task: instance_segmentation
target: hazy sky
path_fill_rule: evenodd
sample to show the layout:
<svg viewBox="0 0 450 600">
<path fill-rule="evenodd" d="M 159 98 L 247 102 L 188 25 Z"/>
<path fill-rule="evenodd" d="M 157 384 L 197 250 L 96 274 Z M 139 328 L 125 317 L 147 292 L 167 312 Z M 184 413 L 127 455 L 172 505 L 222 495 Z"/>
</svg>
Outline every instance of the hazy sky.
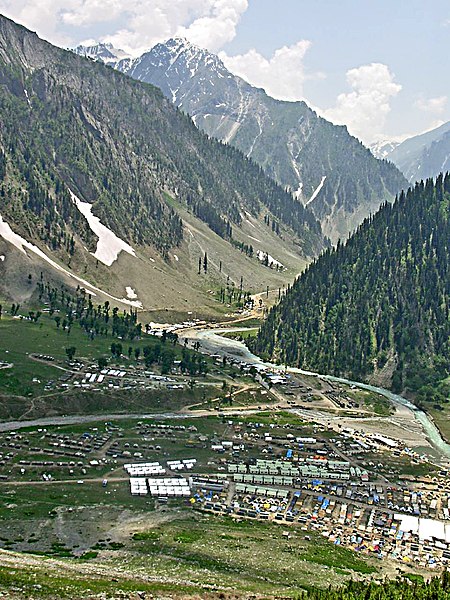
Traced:
<svg viewBox="0 0 450 600">
<path fill-rule="evenodd" d="M 221 55 L 229 69 L 254 84 L 265 88 L 270 95 L 290 100 L 304 99 L 321 114 L 336 123 L 345 123 L 351 132 L 367 143 L 380 139 L 402 138 L 434 127 L 450 119 L 450 0 L 0 0 L 0 12 L 34 30 L 42 37 L 61 46 L 73 46 L 88 40 L 110 41 L 116 46 L 136 55 L 173 35 L 183 35 L 195 43 Z"/>
</svg>

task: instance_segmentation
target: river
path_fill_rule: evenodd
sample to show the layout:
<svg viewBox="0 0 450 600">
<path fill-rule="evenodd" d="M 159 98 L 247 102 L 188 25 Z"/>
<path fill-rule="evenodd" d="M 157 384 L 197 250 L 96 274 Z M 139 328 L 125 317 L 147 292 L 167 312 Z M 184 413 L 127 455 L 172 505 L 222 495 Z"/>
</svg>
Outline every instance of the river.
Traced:
<svg viewBox="0 0 450 600">
<path fill-rule="evenodd" d="M 394 405 L 410 412 L 412 418 L 420 424 L 425 435 L 431 444 L 442 457 L 450 458 L 450 445 L 444 440 L 435 424 L 425 412 L 419 409 L 407 399 L 386 389 L 355 381 L 344 378 L 321 374 L 292 367 L 288 367 L 287 372 L 318 377 L 330 381 L 354 386 L 358 388 L 375 392 L 385 397 Z M 185 333 L 186 337 L 200 341 L 202 349 L 211 354 L 225 355 L 230 358 L 238 359 L 251 365 L 267 367 L 275 371 L 285 371 L 286 367 L 270 363 L 264 362 L 261 358 L 251 353 L 245 344 L 235 339 L 223 337 L 221 333 L 233 331 L 246 331 L 244 327 L 229 329 L 203 330 L 191 330 Z"/>
<path fill-rule="evenodd" d="M 287 371 L 296 374 L 319 377 L 325 380 L 354 386 L 358 388 L 376 392 L 390 400 L 396 407 L 404 410 L 409 414 L 410 418 L 420 424 L 424 435 L 442 458 L 450 459 L 450 446 L 442 437 L 438 429 L 426 413 L 420 410 L 407 399 L 388 390 L 367 384 L 329 375 L 324 375 L 288 366 Z M 275 371 L 286 371 L 285 367 L 271 363 L 265 362 L 259 357 L 251 353 L 243 343 L 235 339 L 223 337 L 220 333 L 236 331 L 243 331 L 247 329 L 241 327 L 229 329 L 199 330 L 193 329 L 183 331 L 180 342 L 184 336 L 192 341 L 196 340 L 200 342 L 202 350 L 209 354 L 216 354 L 227 357 L 237 359 L 250 365 L 263 366 Z M 144 418 L 164 419 L 171 418 L 193 418 L 203 416 L 198 411 L 190 414 L 174 413 L 133 414 L 88 415 L 66 415 L 23 421 L 12 421 L 0 423 L 0 433 L 28 427 L 44 427 L 54 425 L 66 425 L 125 419 Z M 312 412 L 307 415 L 312 418 Z M 227 411 L 229 415 L 234 411 Z"/>
</svg>

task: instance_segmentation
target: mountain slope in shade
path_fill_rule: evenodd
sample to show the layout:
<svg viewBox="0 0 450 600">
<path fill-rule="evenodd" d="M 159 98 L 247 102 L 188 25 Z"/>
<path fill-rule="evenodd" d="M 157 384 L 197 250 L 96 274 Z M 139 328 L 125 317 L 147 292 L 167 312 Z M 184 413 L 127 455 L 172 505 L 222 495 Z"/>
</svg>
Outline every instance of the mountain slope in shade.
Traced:
<svg viewBox="0 0 450 600">
<path fill-rule="evenodd" d="M 312 199 L 309 206 L 320 221 L 325 234 L 335 241 L 340 237 L 344 238 L 369 214 L 376 211 L 382 201 L 391 199 L 407 181 L 392 164 L 378 160 L 355 138 L 350 135 L 345 127 L 336 126 L 321 118 L 303 102 L 289 102 L 276 100 L 229 72 L 218 57 L 177 37 L 158 45 L 137 59 L 118 61 L 115 67 L 133 78 L 159 86 L 164 94 L 182 110 L 190 115 L 198 127 L 210 135 L 232 144 L 264 168 L 267 174 L 294 192 L 300 201 L 306 204 Z"/>
<path fill-rule="evenodd" d="M 433 373 L 437 373 L 437 379 L 444 379 L 450 372 L 450 274 L 448 257 L 450 252 L 450 174 L 419 183 L 401 194 L 393 205 L 387 203 L 371 218 L 366 220 L 345 244 L 323 254 L 303 273 L 281 301 L 271 312 L 251 346 L 252 350 L 293 365 L 323 373 L 344 374 L 357 380 L 378 376 L 385 367 L 395 391 L 405 388 L 416 391 L 423 385 L 432 385 L 422 392 L 428 395 L 433 389 Z"/>
<path fill-rule="evenodd" d="M 153 86 L 142 84 L 98 62 L 91 61 L 55 47 L 4 17 L 0 17 L 0 217 L 19 239 L 16 246 L 1 233 L 2 272 L 7 272 L 11 284 L 43 257 L 31 247 L 23 249 L 22 238 L 62 266 L 60 270 L 46 261 L 63 278 L 78 276 L 119 299 L 126 296 L 127 287 L 137 291 L 138 299 L 149 307 L 157 296 L 163 304 L 165 294 L 171 295 L 170 303 L 190 309 L 189 290 L 198 283 L 198 290 L 192 293 L 199 305 L 200 290 L 211 284 L 195 279 L 199 255 L 211 252 L 208 275 L 219 287 L 228 274 L 236 283 L 242 275 L 247 285 L 281 284 L 292 270 L 322 249 L 325 240 L 314 216 L 235 149 L 205 136 Z M 278 249 L 275 257 L 289 267 L 285 275 L 262 265 L 256 256 L 256 250 L 268 251 L 272 245 Z M 15 274 L 16 258 L 24 269 Z M 253 235 L 254 253 L 249 252 Z M 8 291 L 5 277 L 0 283 Z"/>
<path fill-rule="evenodd" d="M 445 172 L 450 170 L 450 122 L 448 122 L 433 130 L 406 140 L 400 144 L 389 153 L 386 158 L 394 163 L 402 172 L 409 181 L 412 182 L 436 176 L 441 172 Z"/>
</svg>

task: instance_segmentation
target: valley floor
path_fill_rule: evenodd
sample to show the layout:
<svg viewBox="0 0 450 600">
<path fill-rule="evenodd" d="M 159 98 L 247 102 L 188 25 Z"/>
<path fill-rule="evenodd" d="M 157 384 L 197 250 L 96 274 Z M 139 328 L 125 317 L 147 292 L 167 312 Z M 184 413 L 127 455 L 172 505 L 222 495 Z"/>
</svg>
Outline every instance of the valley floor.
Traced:
<svg viewBox="0 0 450 600">
<path fill-rule="evenodd" d="M 444 531 L 448 499 L 438 455 L 407 406 L 395 407 L 379 393 L 308 374 L 271 371 L 255 376 L 241 346 L 232 338 L 220 338 L 220 352 L 201 328 L 179 330 L 189 346 L 198 341 L 210 368 L 207 376 L 193 378 L 174 372 L 163 381 L 154 369 L 149 380 L 136 358 L 111 367 L 100 383 L 94 357 L 106 351 L 105 342 L 86 343 L 76 337 L 84 365 L 76 370 L 68 366 L 60 331 L 49 329 L 43 320 L 44 337 L 23 335 L 20 349 L 13 334 L 2 341 L 17 348 L 5 362 L 4 377 L 16 366 L 30 374 L 28 408 L 20 407 L 22 420 L 0 423 L 0 589 L 13 598 L 91 598 L 95 597 L 220 598 L 295 598 L 305 589 L 335 585 L 351 579 L 381 579 L 401 572 L 427 574 L 446 566 L 450 550 L 407 530 L 421 527 L 419 517 Z M 157 461 L 171 477 L 199 478 L 188 500 L 152 498 L 149 482 L 144 496 L 130 494 L 130 479 L 123 467 L 129 462 Z M 168 461 L 196 458 L 193 473 L 174 473 Z M 234 327 L 260 316 L 257 312 L 234 317 Z M 53 361 L 44 342 L 46 333 L 52 342 Z M 30 323 L 15 321 L 18 329 L 32 327 Z M 39 383 L 33 381 L 32 372 L 39 368 Z M 44 419 L 37 418 L 41 409 L 50 410 Z M 49 374 L 59 371 L 65 383 Z M 123 377 L 109 374 L 109 370 L 126 373 Z M 5 405 L 17 410 L 11 397 Z"/>
</svg>

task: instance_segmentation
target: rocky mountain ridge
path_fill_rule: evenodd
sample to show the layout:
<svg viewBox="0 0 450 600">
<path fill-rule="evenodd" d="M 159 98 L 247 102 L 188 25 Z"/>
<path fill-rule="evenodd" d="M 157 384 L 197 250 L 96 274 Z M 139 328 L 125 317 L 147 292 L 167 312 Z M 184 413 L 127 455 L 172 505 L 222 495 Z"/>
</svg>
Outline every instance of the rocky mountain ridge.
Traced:
<svg viewBox="0 0 450 600">
<path fill-rule="evenodd" d="M 309 206 L 321 223 L 325 234 L 335 241 L 339 238 L 344 238 L 367 216 L 376 211 L 383 201 L 390 200 L 407 182 L 392 164 L 379 160 L 343 127 L 334 125 L 319 116 L 304 102 L 291 102 L 276 100 L 267 95 L 264 90 L 252 86 L 229 71 L 219 57 L 180 38 L 174 38 L 156 46 L 138 58 L 119 60 L 112 66 L 136 79 L 157 85 L 178 108 L 190 115 L 197 126 L 208 134 L 236 147 L 262 167 L 268 175 L 293 192 L 302 203 Z"/>
<path fill-rule="evenodd" d="M 437 176 L 441 172 L 445 172 L 450 170 L 450 122 L 447 122 L 437 128 L 422 134 L 407 139 L 396 147 L 388 154 L 386 158 L 394 163 L 403 172 L 405 176 L 411 183 L 419 180 Z"/>
</svg>

